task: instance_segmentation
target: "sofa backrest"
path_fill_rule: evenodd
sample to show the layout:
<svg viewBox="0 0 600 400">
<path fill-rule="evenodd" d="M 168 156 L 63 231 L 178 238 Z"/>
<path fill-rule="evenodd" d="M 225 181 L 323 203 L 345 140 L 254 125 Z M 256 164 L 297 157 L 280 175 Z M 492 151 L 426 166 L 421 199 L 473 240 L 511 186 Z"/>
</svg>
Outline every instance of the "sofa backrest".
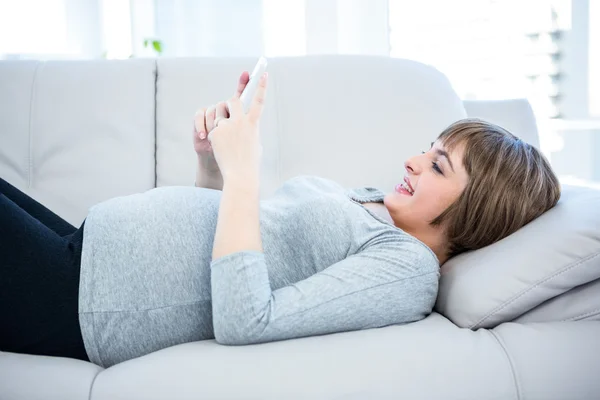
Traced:
<svg viewBox="0 0 600 400">
<path fill-rule="evenodd" d="M 90 206 L 112 197 L 131 194 L 166 185 L 192 185 L 195 177 L 195 155 L 191 147 L 193 114 L 199 108 L 227 98 L 232 94 L 240 71 L 253 69 L 256 58 L 196 58 L 75 61 L 0 61 L 0 163 L 0 176 L 53 210 L 74 225 L 81 224 Z M 533 144 L 538 143 L 535 121 L 527 102 L 465 102 L 467 113 L 446 77 L 434 68 L 412 61 L 377 56 L 321 55 L 317 56 L 272 58 L 269 65 L 270 81 L 266 106 L 261 125 L 263 159 L 261 196 L 268 196 L 285 180 L 298 174 L 315 174 L 336 180 L 347 186 L 371 185 L 391 191 L 403 176 L 403 161 L 427 147 L 448 124 L 467 115 L 487 118 L 508 128 Z"/>
<path fill-rule="evenodd" d="M 77 227 L 82 223 L 89 207 L 108 198 L 140 192 L 163 185 L 193 185 L 196 159 L 192 147 L 192 123 L 195 110 L 232 96 L 240 71 L 253 69 L 256 58 L 178 58 L 174 59 L 149 59 L 74 61 L 0 61 L 0 163 L 0 176 L 50 208 Z M 404 174 L 403 160 L 425 148 L 449 123 L 466 116 L 462 103 L 443 74 L 433 68 L 413 61 L 373 56 L 323 56 L 271 58 L 269 67 L 270 77 L 266 107 L 260 126 L 263 146 L 262 197 L 268 196 L 287 179 L 299 174 L 315 174 L 336 180 L 347 186 L 373 185 L 391 191 Z"/>
<path fill-rule="evenodd" d="M 130 60 L 120 61 L 0 61 L 0 172 L 0 176 L 78 227 L 87 214 L 88 207 L 109 198 L 148 190 L 155 186 L 155 125 L 154 121 L 156 64 L 154 60 Z"/>
</svg>

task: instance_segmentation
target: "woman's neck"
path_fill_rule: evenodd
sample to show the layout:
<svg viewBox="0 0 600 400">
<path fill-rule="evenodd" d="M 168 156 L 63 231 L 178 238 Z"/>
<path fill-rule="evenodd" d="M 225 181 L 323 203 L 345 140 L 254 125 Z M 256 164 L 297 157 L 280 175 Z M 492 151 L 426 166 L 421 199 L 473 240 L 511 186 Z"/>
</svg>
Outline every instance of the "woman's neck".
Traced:
<svg viewBox="0 0 600 400">
<path fill-rule="evenodd" d="M 429 229 L 425 232 L 421 231 L 415 231 L 407 230 L 406 228 L 397 226 L 383 203 L 365 203 L 364 205 L 383 218 L 404 231 L 422 242 L 434 252 L 438 259 L 440 266 L 447 261 L 447 241 L 444 234 L 437 228 L 435 229 Z"/>
</svg>

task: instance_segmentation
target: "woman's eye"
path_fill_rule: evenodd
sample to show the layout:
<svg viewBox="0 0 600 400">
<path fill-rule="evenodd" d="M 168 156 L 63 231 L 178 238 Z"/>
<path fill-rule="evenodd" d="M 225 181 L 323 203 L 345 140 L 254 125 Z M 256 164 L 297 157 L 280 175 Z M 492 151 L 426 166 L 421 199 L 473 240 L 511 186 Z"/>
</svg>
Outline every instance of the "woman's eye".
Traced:
<svg viewBox="0 0 600 400">
<path fill-rule="evenodd" d="M 433 169 L 438 173 L 443 175 L 443 173 L 436 162 L 432 162 Z"/>
</svg>

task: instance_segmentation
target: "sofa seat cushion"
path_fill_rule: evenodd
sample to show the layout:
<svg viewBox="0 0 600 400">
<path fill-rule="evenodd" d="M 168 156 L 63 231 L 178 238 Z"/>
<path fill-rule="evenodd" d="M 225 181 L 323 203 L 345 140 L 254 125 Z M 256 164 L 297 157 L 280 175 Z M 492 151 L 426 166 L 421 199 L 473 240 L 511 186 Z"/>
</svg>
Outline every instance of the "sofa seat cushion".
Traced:
<svg viewBox="0 0 600 400">
<path fill-rule="evenodd" d="M 79 360 L 65 358 L 0 352 L 0 400 L 88 400 L 95 377 L 103 368 L 91 363 Z"/>
<path fill-rule="evenodd" d="M 495 337 L 487 330 L 474 332 L 457 327 L 441 315 L 435 313 L 416 323 L 244 346 L 221 346 L 213 340 L 182 344 L 113 366 L 98 376 L 91 397 L 96 400 L 167 399 L 238 399 L 243 398 L 266 399 L 417 399 L 499 399 L 516 398 L 514 382 L 509 364 Z"/>
</svg>

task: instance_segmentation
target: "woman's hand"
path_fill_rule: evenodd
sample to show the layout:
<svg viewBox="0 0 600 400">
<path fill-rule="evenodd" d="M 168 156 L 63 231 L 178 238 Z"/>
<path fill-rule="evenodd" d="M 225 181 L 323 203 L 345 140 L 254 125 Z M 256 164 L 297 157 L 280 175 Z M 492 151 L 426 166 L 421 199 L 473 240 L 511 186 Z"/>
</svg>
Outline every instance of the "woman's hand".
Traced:
<svg viewBox="0 0 600 400">
<path fill-rule="evenodd" d="M 215 161 L 212 147 L 207 136 L 215 127 L 215 120 L 218 118 L 229 118 L 229 112 L 226 101 L 222 101 L 209 107 L 202 108 L 196 112 L 194 119 L 193 140 L 194 150 L 204 163 L 208 165 L 211 160 L 215 165 L 213 167 L 218 168 Z M 239 79 L 236 91 L 234 96 L 240 97 L 249 80 L 249 72 L 243 71 Z"/>
<path fill-rule="evenodd" d="M 262 147 L 259 134 L 259 123 L 262 113 L 265 99 L 267 83 L 267 72 L 260 79 L 257 89 L 247 113 L 244 113 L 240 97 L 241 91 L 237 91 L 235 95 L 227 101 L 226 108 L 230 116 L 217 116 L 214 121 L 215 128 L 209 132 L 207 138 L 214 152 L 215 158 L 220 169 L 224 181 L 239 179 L 243 181 L 249 179 L 254 179 L 258 180 L 260 172 L 260 163 L 262 155 Z"/>
</svg>

